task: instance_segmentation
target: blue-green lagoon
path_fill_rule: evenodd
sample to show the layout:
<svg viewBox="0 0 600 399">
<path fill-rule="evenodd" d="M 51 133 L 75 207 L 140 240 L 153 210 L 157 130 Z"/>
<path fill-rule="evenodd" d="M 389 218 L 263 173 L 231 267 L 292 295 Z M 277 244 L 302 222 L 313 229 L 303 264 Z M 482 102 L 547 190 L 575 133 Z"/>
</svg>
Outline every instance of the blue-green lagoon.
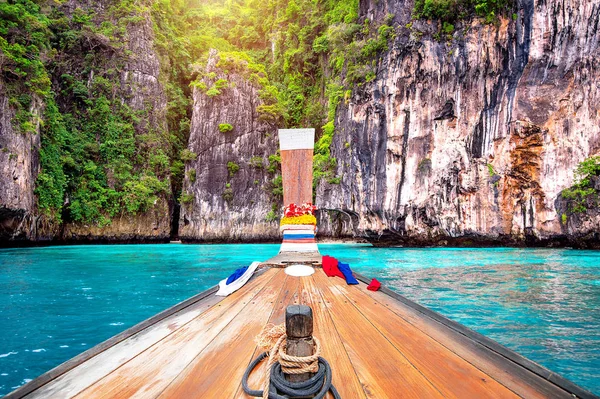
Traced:
<svg viewBox="0 0 600 399">
<path fill-rule="evenodd" d="M 196 245 L 166 244 L 162 245 L 95 245 L 0 249 L 0 396 L 123 330 L 215 284 L 238 267 L 254 260 L 265 260 L 277 253 L 280 245 Z M 563 249 L 514 249 L 510 248 L 480 249 L 383 249 L 357 244 L 320 244 L 321 252 L 348 262 L 354 270 L 370 277 L 375 277 L 398 292 L 503 344 L 595 393 L 600 395 L 600 252 Z"/>
</svg>

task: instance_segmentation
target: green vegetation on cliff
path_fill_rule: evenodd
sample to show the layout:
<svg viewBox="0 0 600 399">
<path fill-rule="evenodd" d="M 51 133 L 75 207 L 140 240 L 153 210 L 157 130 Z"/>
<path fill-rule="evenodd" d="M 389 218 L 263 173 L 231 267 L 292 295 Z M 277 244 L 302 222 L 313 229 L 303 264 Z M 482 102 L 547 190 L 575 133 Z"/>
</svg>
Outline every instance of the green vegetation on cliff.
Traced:
<svg viewBox="0 0 600 399">
<path fill-rule="evenodd" d="M 49 18 L 41 12 L 40 1 L 22 0 L 13 2 L 0 2 L 0 70 L 1 76 L 0 83 L 4 83 L 3 91 L 9 98 L 10 104 L 15 112 L 14 126 L 24 134 L 35 132 L 40 115 L 35 115 L 31 110 L 39 108 L 38 104 L 50 94 L 51 81 L 40 55 L 50 49 L 49 37 L 50 39 Z"/>
<path fill-rule="evenodd" d="M 439 20 L 444 22 L 444 29 L 445 33 L 452 33 L 453 29 L 452 23 L 458 20 L 466 18 L 474 14 L 485 19 L 489 23 L 494 21 L 496 17 L 506 12 L 512 0 L 415 0 L 413 15 L 417 18 L 421 18 L 433 20 Z"/>
<path fill-rule="evenodd" d="M 123 212 L 134 214 L 150 209 L 160 197 L 167 198 L 170 182 L 173 140 L 168 136 L 163 121 L 153 121 L 153 105 L 148 103 L 133 109 L 128 103 L 138 89 L 131 80 L 123 82 L 123 70 L 132 55 L 124 44 L 128 39 L 128 29 L 143 24 L 148 16 L 148 9 L 131 1 L 110 1 L 106 8 L 69 10 L 57 2 L 18 0 L 0 4 L 0 44 L 2 48 L 2 80 L 22 134 L 34 134 L 39 123 L 41 138 L 40 161 L 41 170 L 35 183 L 39 210 L 59 222 L 64 218 L 71 221 L 106 225 L 116 215 Z M 36 116 L 31 112 L 37 109 L 45 109 L 42 115 Z"/>
<path fill-rule="evenodd" d="M 339 182 L 329 148 L 335 131 L 335 115 L 338 104 L 350 96 L 353 88 L 374 79 L 377 73 L 376 55 L 386 50 L 395 33 L 391 23 L 393 16 L 379 24 L 358 17 L 358 0 L 339 1 L 333 0 L 207 0 L 104 0 L 92 3 L 63 2 L 42 0 L 13 0 L 0 3 L 0 86 L 14 111 L 16 128 L 24 134 L 35 134 L 39 130 L 41 137 L 40 168 L 35 190 L 40 211 L 58 222 L 67 221 L 105 225 L 121 213 L 136 214 L 147 211 L 161 201 L 191 199 L 182 195 L 185 162 L 196 158 L 187 148 L 191 115 L 191 86 L 198 85 L 208 96 L 218 96 L 231 83 L 198 72 L 206 61 L 209 49 L 217 49 L 221 55 L 218 67 L 225 72 L 239 72 L 260 86 L 261 105 L 257 109 L 261 119 L 278 127 L 316 127 L 318 141 L 315 148 L 315 183 L 322 179 L 334 183 Z M 148 26 L 153 27 L 153 41 L 143 51 L 156 53 L 160 61 L 159 82 L 164 91 L 165 110 L 158 109 L 161 93 L 143 94 L 131 76 L 132 65 L 148 54 L 132 52 L 130 45 L 133 35 L 141 36 Z M 270 156 L 268 170 L 273 179 L 271 190 L 275 199 L 281 195 L 279 165 Z M 234 127 L 224 122 L 218 129 L 225 134 Z"/>
<path fill-rule="evenodd" d="M 597 181 L 600 176 L 600 156 L 592 156 L 580 163 L 575 170 L 575 184 L 569 188 L 562 191 L 562 197 L 571 202 L 570 212 L 579 213 L 584 213 L 591 207 L 597 208 L 599 204 L 598 199 Z M 566 214 L 563 222 L 564 225 L 566 219 Z"/>
<path fill-rule="evenodd" d="M 279 127 L 316 127 L 318 139 L 315 149 L 315 183 L 323 178 L 331 182 L 340 181 L 334 175 L 335 159 L 331 158 L 329 149 L 335 129 L 335 111 L 340 101 L 356 86 L 374 79 L 377 73 L 376 56 L 388 48 L 388 43 L 395 35 L 391 15 L 380 25 L 367 20 L 358 21 L 358 0 L 342 1 L 328 0 L 316 2 L 307 0 L 270 0 L 265 3 L 254 0 L 223 1 L 214 0 L 202 2 L 197 1 L 163 2 L 170 4 L 167 13 L 173 26 L 179 26 L 178 32 L 186 32 L 183 36 L 172 35 L 171 41 L 178 43 L 183 42 L 193 64 L 204 65 L 209 49 L 217 49 L 220 53 L 219 68 L 224 71 L 240 71 L 241 62 L 244 66 L 242 73 L 261 86 L 260 97 L 263 103 L 257 109 L 261 119 Z M 201 89 L 210 97 L 219 95 L 228 82 L 194 71 L 191 84 Z M 221 132 L 230 131 L 224 123 L 220 128 Z"/>
<path fill-rule="evenodd" d="M 230 124 L 224 123 L 226 124 L 219 124 L 219 130 L 221 133 L 225 133 L 229 132 L 233 130 L 233 126 Z"/>
</svg>

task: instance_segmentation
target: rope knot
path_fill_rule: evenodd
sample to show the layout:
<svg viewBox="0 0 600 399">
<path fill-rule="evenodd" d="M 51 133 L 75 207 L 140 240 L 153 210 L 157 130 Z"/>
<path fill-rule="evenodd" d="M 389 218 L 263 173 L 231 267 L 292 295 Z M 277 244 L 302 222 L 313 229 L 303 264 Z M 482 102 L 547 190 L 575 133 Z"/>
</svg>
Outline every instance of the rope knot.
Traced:
<svg viewBox="0 0 600 399">
<path fill-rule="evenodd" d="M 267 370 L 270 370 L 274 363 L 279 362 L 283 373 L 288 375 L 293 374 L 316 373 L 319 369 L 319 358 L 321 350 L 319 342 L 314 336 L 313 338 L 315 349 L 314 354 L 309 356 L 301 357 L 288 355 L 284 349 L 287 342 L 286 339 L 285 327 L 283 324 L 277 325 L 268 324 L 263 330 L 256 340 L 258 345 L 268 351 L 269 360 L 267 364 Z M 267 372 L 263 389 L 263 398 L 268 399 L 270 382 L 270 375 L 268 371 Z"/>
<path fill-rule="evenodd" d="M 320 347 L 319 342 L 314 336 L 313 339 L 315 346 L 315 352 L 313 355 L 302 357 L 287 355 L 283 349 L 283 344 L 279 347 L 278 351 L 279 363 L 281 364 L 284 374 L 301 374 L 309 372 L 312 373 L 316 373 L 319 367 L 318 362 L 320 354 Z"/>
<path fill-rule="evenodd" d="M 315 350 L 313 355 L 304 357 L 289 356 L 284 350 L 286 343 L 285 325 L 270 325 L 266 326 L 256 339 L 257 344 L 266 350 L 252 361 L 246 370 L 242 379 L 243 390 L 249 395 L 266 399 L 279 399 L 305 397 L 313 397 L 317 399 L 324 399 L 328 391 L 332 393 L 334 399 L 340 399 L 340 395 L 332 384 L 332 375 L 331 368 L 328 362 L 320 356 L 321 348 L 318 340 L 313 336 Z M 248 385 L 249 375 L 256 366 L 268 356 L 264 385 L 262 391 L 251 389 Z M 304 373 L 315 373 L 312 377 L 302 383 L 293 383 L 286 380 L 285 375 Z"/>
<path fill-rule="evenodd" d="M 270 351 L 270 349 L 274 347 L 277 342 L 281 337 L 286 335 L 285 328 L 284 324 L 277 325 L 269 324 L 264 327 L 262 332 L 257 336 L 255 340 L 258 346 L 262 348 L 266 351 Z"/>
</svg>

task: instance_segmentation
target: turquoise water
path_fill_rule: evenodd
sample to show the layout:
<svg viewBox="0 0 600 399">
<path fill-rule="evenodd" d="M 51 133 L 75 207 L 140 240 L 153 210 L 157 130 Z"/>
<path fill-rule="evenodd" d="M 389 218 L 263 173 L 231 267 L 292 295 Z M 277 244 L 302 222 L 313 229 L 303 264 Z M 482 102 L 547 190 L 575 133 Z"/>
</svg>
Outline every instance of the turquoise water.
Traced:
<svg viewBox="0 0 600 399">
<path fill-rule="evenodd" d="M 236 268 L 253 260 L 263 260 L 277 254 L 279 245 L 168 245 L 72 246 L 0 250 L 0 396 L 100 342 L 178 302 L 213 285 Z M 320 244 L 321 251 L 349 262 L 355 271 L 377 278 L 400 293 L 482 333 L 590 390 L 600 395 L 600 252 L 546 249 L 379 249 L 364 245 Z"/>
</svg>

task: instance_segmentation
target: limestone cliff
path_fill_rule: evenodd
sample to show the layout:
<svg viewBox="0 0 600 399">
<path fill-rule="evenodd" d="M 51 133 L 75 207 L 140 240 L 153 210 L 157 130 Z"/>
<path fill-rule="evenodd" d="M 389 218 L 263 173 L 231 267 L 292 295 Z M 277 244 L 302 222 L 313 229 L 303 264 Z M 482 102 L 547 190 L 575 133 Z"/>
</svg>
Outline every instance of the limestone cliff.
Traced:
<svg viewBox="0 0 600 399">
<path fill-rule="evenodd" d="M 331 154 L 337 163 L 334 178 L 325 179 L 317 186 L 316 203 L 320 208 L 320 237 L 364 237 L 380 245 L 510 244 L 598 246 L 599 214 L 596 210 L 576 214 L 560 193 L 573 184 L 573 170 L 582 160 L 600 152 L 600 5 L 590 0 L 516 0 L 515 15 L 500 17 L 497 23 L 485 24 L 476 18 L 457 23 L 451 37 L 441 37 L 438 23 L 412 19 L 414 0 L 361 0 L 359 24 L 368 19 L 375 26 L 392 18 L 395 35 L 388 50 L 378 55 L 376 78 L 353 88 L 337 108 Z M 278 239 L 277 219 L 281 203 L 277 166 L 268 156 L 276 154 L 278 121 L 262 114 L 264 95 L 265 67 L 254 69 L 242 59 L 212 52 L 193 85 L 191 127 L 179 217 L 179 236 L 186 241 L 252 241 Z M 104 58 L 110 71 L 110 99 L 133 110 L 135 153 L 129 152 L 131 177 L 146 167 L 160 183 L 168 182 L 175 157 L 169 146 L 165 89 L 154 41 L 161 33 L 149 13 L 151 2 L 141 2 L 139 8 L 111 1 L 67 1 L 47 5 L 65 14 L 67 21 L 58 20 L 57 30 L 69 27 L 62 40 L 69 42 L 78 26 L 91 19 L 94 27 L 81 28 L 83 45 L 71 54 L 54 53 L 52 84 L 64 115 L 71 115 L 70 101 L 86 102 L 77 96 L 93 92 L 94 78 L 103 71 L 91 64 Z M 72 223 L 66 214 L 61 226 L 40 215 L 34 189 L 40 169 L 40 129 L 23 134 L 14 129 L 14 111 L 0 80 L 0 241 L 97 240 L 109 241 L 168 240 L 174 199 L 165 189 L 144 212 L 115 210 L 110 223 Z M 98 165 L 105 167 L 104 189 L 123 190 L 107 163 L 98 156 Z M 31 103 L 32 120 L 43 121 L 44 103 L 37 97 Z M 331 72 L 324 57 L 318 62 L 325 76 Z M 188 90 L 186 78 L 174 83 L 181 92 Z M 118 20 L 123 23 L 110 34 L 107 25 Z M 80 85 L 65 87 L 63 80 L 70 77 Z M 84 149 L 99 152 L 99 139 Z M 64 195 L 64 209 L 74 202 L 73 196 Z M 317 87 L 316 93 L 324 102 L 326 87 Z M 310 112 L 316 122 L 321 104 Z M 154 173 L 152 161 L 161 164 L 161 171 Z M 89 137 L 102 137 L 102 128 Z M 145 155 L 157 155 L 150 163 Z M 74 13 L 80 22 L 72 23 Z"/>
<path fill-rule="evenodd" d="M 597 222 L 578 223 L 574 220 L 564 227 L 559 192 L 573 184 L 573 171 L 577 164 L 600 150 L 600 4 L 585 0 L 519 0 L 514 18 L 501 20 L 498 25 L 484 25 L 477 21 L 458 27 L 451 40 L 440 41 L 432 38 L 439 28 L 421 20 L 409 24 L 412 0 L 361 1 L 361 16 L 378 20 L 388 13 L 393 13 L 397 36 L 390 48 L 379 60 L 376 80 L 354 91 L 351 99 L 338 108 L 332 154 L 338 160 L 337 173 L 341 178 L 341 184 L 320 183 L 315 203 L 325 210 L 321 216 L 322 233 L 365 236 L 377 244 L 428 244 L 461 243 L 540 244 L 569 243 L 573 237 L 588 238 L 581 245 L 597 246 Z"/>
<path fill-rule="evenodd" d="M 179 231 L 179 237 L 185 241 L 257 241 L 272 240 L 279 237 L 278 224 L 265 220 L 268 214 L 279 201 L 271 195 L 273 174 L 268 171 L 268 156 L 276 153 L 278 145 L 276 128 L 261 118 L 257 109 L 262 102 L 259 95 L 260 86 L 252 82 L 244 72 L 244 63 L 238 68 L 220 68 L 220 55 L 212 49 L 209 58 L 193 91 L 193 113 L 188 149 L 194 153 L 194 159 L 186 163 L 186 176 L 184 183 Z M 279 205 L 275 213 L 278 217 Z"/>
<path fill-rule="evenodd" d="M 166 115 L 167 101 L 162 84 L 159 79 L 160 63 L 154 47 L 154 27 L 149 14 L 146 10 L 134 21 L 127 24 L 125 46 L 127 54 L 123 67 L 120 72 L 120 85 L 117 93 L 131 109 L 143 116 L 135 126 L 137 136 L 145 134 L 150 130 L 166 132 Z M 159 196 L 152 208 L 145 212 L 132 215 L 124 212 L 112 218 L 110 225 L 100 226 L 96 224 L 65 223 L 60 239 L 70 241 L 94 241 L 117 242 L 150 241 L 166 241 L 170 240 L 172 206 L 169 196 L 166 194 Z M 110 1 L 102 2 L 92 2 L 85 7 L 95 9 L 99 18 L 98 24 L 102 23 L 103 10 Z M 81 1 L 71 1 L 65 6 L 68 14 L 76 7 L 82 7 Z M 162 142 L 156 144 L 165 146 Z"/>
<path fill-rule="evenodd" d="M 37 152 L 40 146 L 39 133 L 39 124 L 36 128 L 36 133 L 22 133 L 13 127 L 14 112 L 9 105 L 9 100 L 5 93 L 3 84 L 0 80 L 0 222 L 0 241 L 17 240 L 43 239 L 56 233 L 43 217 L 39 217 L 36 213 L 36 202 L 34 193 L 35 181 L 39 167 Z M 38 116 L 42 113 L 43 104 L 37 99 L 32 104 L 31 113 Z"/>
<path fill-rule="evenodd" d="M 74 223 L 63 217 L 63 224 L 45 215 L 38 208 L 38 200 L 35 194 L 36 180 L 40 171 L 40 124 L 44 124 L 45 99 L 34 94 L 29 112 L 36 123 L 35 132 L 23 132 L 18 128 L 14 110 L 0 80 L 0 244 L 12 245 L 17 242 L 97 240 L 107 241 L 154 240 L 168 240 L 170 236 L 171 205 L 168 193 L 161 195 L 148 211 L 135 214 L 123 212 L 114 217 L 111 223 Z M 72 112 L 72 102 L 85 100 L 69 98 L 60 83 L 66 75 L 88 84 L 81 87 L 91 93 L 94 78 L 109 68 L 118 73 L 111 99 L 127 105 L 136 116 L 135 133 L 139 137 L 150 131 L 166 132 L 166 111 L 167 103 L 162 84 L 159 80 L 160 64 L 154 48 L 154 28 L 148 10 L 126 24 L 123 43 L 113 43 L 116 39 L 107 37 L 87 27 L 80 27 L 77 22 L 70 26 L 69 39 L 76 43 L 77 36 L 84 43 L 78 47 L 72 43 L 71 49 L 62 53 L 49 49 L 43 55 L 53 87 L 52 95 L 66 115 Z M 75 15 L 79 18 L 90 18 L 93 25 L 97 27 L 107 23 L 117 25 L 116 17 L 108 11 L 116 5 L 113 0 L 97 1 L 70 1 L 49 4 L 43 9 L 57 17 L 64 15 L 64 21 L 55 23 L 54 29 L 64 29 Z M 100 61 L 96 64 L 88 60 L 98 57 Z M 65 206 L 69 204 L 70 198 L 66 195 Z M 150 145 L 165 146 L 163 142 Z"/>
</svg>

